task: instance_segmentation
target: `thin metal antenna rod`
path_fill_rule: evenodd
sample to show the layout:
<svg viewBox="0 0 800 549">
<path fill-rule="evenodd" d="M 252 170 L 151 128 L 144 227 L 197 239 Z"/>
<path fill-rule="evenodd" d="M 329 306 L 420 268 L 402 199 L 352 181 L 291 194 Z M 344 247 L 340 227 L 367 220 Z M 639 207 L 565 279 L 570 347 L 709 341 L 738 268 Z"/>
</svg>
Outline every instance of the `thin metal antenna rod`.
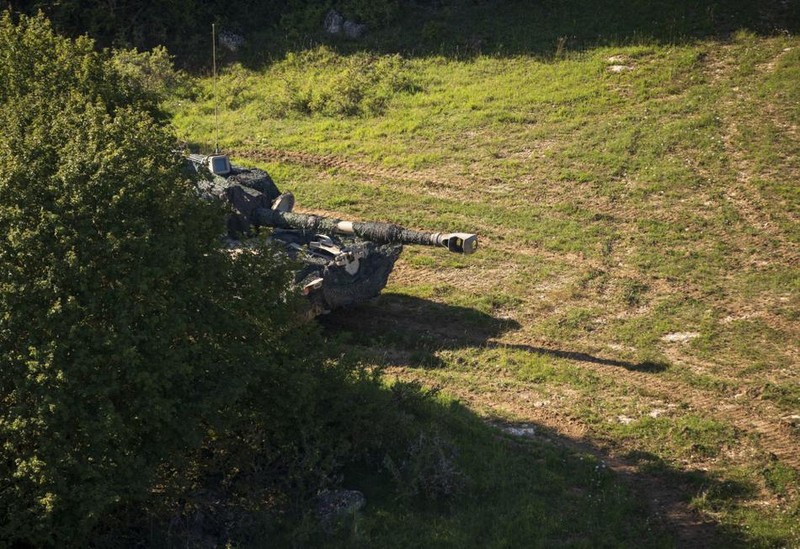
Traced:
<svg viewBox="0 0 800 549">
<path fill-rule="evenodd" d="M 215 154 L 219 154 L 219 135 L 218 112 L 217 83 L 216 54 L 216 40 L 215 23 L 212 23 L 212 54 L 213 76 L 213 89 L 214 111 L 215 139 Z"/>
</svg>

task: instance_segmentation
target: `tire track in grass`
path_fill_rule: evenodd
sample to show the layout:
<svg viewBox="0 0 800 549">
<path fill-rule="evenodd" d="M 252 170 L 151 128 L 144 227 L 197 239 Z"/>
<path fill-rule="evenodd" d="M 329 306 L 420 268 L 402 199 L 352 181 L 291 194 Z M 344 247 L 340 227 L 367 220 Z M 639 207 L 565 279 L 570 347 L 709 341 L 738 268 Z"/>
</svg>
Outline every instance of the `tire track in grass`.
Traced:
<svg viewBox="0 0 800 549">
<path fill-rule="evenodd" d="M 800 471 L 800 438 L 780 421 L 780 414 L 768 403 L 737 402 L 723 396 L 658 377 L 653 374 L 608 365 L 608 361 L 584 361 L 577 352 L 573 359 L 561 352 L 560 357 L 612 379 L 622 386 L 628 386 L 649 394 L 656 394 L 670 402 L 683 402 L 693 409 L 730 424 L 743 433 L 755 434 L 759 440 L 759 448 L 792 467 Z M 658 515 L 676 528 L 680 546 L 703 546 L 713 539 L 715 527 L 686 504 L 684 494 L 654 476 L 642 484 L 643 475 L 635 465 L 615 457 L 612 451 L 600 450 L 584 438 L 570 437 L 564 433 L 565 415 L 554 415 L 551 410 L 531 409 L 525 413 L 526 419 L 540 423 L 571 444 L 596 454 L 623 477 L 638 485 L 640 491 L 646 493 Z M 454 194 L 446 191 L 457 187 L 454 181 L 443 182 L 426 174 L 402 169 L 367 165 L 333 156 L 270 149 L 232 151 L 233 155 L 261 161 L 279 161 L 349 171 L 364 176 L 424 184 L 427 194 L 453 199 Z M 540 257 L 546 261 L 565 262 L 584 268 L 601 269 L 658 286 L 660 293 L 673 294 L 679 290 L 684 294 L 691 289 L 660 279 L 651 280 L 637 271 L 622 267 L 618 269 L 603 262 L 577 254 L 556 253 L 538 247 L 525 249 L 495 241 L 491 246 L 507 251 Z M 750 225 L 763 229 L 784 243 L 783 235 L 765 219 L 762 209 L 734 194 L 726 193 L 729 199 Z M 742 169 L 736 182 L 749 185 L 749 180 Z M 590 429 L 588 425 L 579 426 L 580 420 L 569 418 L 578 431 Z M 525 348 L 518 341 L 492 343 Z M 531 352 L 549 352 L 543 346 Z M 703 298 L 700 290 L 690 292 Z M 465 401 L 475 400 L 466 394 Z M 471 184 L 465 180 L 458 185 Z M 457 393 L 452 386 L 446 389 Z"/>
<path fill-rule="evenodd" d="M 316 154 L 305 152 L 273 149 L 260 147 L 259 149 L 234 149 L 229 152 L 233 156 L 264 162 L 273 162 L 277 161 L 330 169 L 340 169 L 368 177 L 379 178 L 418 183 L 426 186 L 426 190 L 435 196 L 440 196 L 444 198 L 457 198 L 463 201 L 463 192 L 453 193 L 442 192 L 443 189 L 453 189 L 458 191 L 469 186 L 470 182 L 466 180 L 453 180 L 449 178 L 445 181 L 419 171 L 415 171 L 399 168 L 391 168 L 351 161 L 340 156 Z M 436 188 L 435 193 L 431 187 Z"/>
<path fill-rule="evenodd" d="M 749 399 L 745 402 L 684 383 L 665 379 L 655 372 L 647 372 L 647 364 L 637 364 L 594 356 L 584 353 L 551 349 L 550 344 L 521 338 L 483 340 L 479 337 L 473 339 L 458 330 L 450 333 L 440 326 L 431 326 L 415 319 L 413 311 L 408 315 L 392 314 L 393 318 L 385 320 L 393 325 L 393 329 L 409 333 L 432 333 L 454 341 L 459 341 L 459 345 L 480 348 L 505 348 L 563 359 L 579 367 L 593 372 L 621 387 L 630 387 L 643 394 L 656 395 L 667 402 L 686 404 L 691 408 L 712 418 L 731 425 L 742 433 L 756 435 L 759 440 L 759 448 L 800 472 L 800 433 L 796 433 L 793 427 L 782 421 L 783 413 L 770 403 Z M 736 384 L 737 378 L 727 378 L 728 383 Z M 739 383 L 740 387 L 745 388 L 749 384 Z M 357 323 L 358 318 L 349 319 Z"/>
<path fill-rule="evenodd" d="M 440 191 L 446 188 L 459 189 L 457 198 L 463 201 L 463 190 L 470 182 L 445 180 L 405 169 L 388 168 L 351 161 L 337 156 L 264 148 L 256 150 L 248 149 L 236 149 L 231 151 L 232 155 L 264 162 L 279 161 L 326 168 L 339 168 L 363 176 L 426 184 L 426 194 L 451 199 L 456 196 L 452 193 Z M 565 263 L 582 268 L 606 271 L 610 274 L 622 276 L 644 283 L 655 290 L 666 295 L 673 295 L 678 293 L 700 299 L 705 297 L 702 291 L 660 278 L 643 276 L 640 272 L 628 266 L 614 266 L 600 258 L 593 258 L 581 253 L 551 251 L 540 245 L 521 244 L 517 242 L 508 242 L 506 238 L 491 238 L 484 236 L 480 239 L 481 247 L 490 247 L 506 252 L 511 257 L 516 254 L 535 256 L 550 262 Z M 337 213 L 314 209 L 307 212 L 338 217 Z M 485 226 L 488 231 L 495 232 L 496 226 Z"/>
<path fill-rule="evenodd" d="M 506 389 L 507 384 L 493 372 L 491 379 L 482 384 L 487 388 L 478 392 L 473 388 L 447 384 L 445 389 L 456 397 L 489 415 L 488 423 L 508 432 L 508 427 L 522 427 L 526 437 L 535 438 L 541 437 L 572 450 L 588 453 L 600 460 L 613 471 L 634 491 L 646 499 L 652 512 L 676 537 L 677 547 L 706 547 L 718 539 L 719 525 L 700 512 L 692 508 L 689 502 L 696 488 L 687 484 L 675 483 L 674 479 L 642 471 L 639 464 L 624 455 L 637 450 L 636 441 L 618 442 L 596 431 L 580 418 L 550 407 L 519 401 L 513 389 Z M 764 449 L 785 464 L 798 468 L 797 443 L 779 425 L 762 418 L 755 418 L 742 406 L 732 406 L 725 400 L 721 405 L 717 396 L 700 392 L 694 394 L 681 384 L 655 379 L 651 375 L 633 371 L 612 375 L 613 381 L 622 389 L 636 388 L 674 404 L 688 404 L 691 409 L 730 424 L 743 433 L 756 433 L 760 438 L 759 448 Z M 414 368 L 390 367 L 386 371 L 402 378 L 418 378 Z M 604 376 L 607 369 L 596 367 L 604 360 L 588 361 L 575 358 L 573 363 L 590 368 Z M 683 467 L 679 470 L 684 473 L 693 471 L 704 472 L 702 465 L 693 467 Z M 492 419 L 493 414 L 515 417 L 515 421 Z"/>
<path fill-rule="evenodd" d="M 458 340 L 464 345 L 474 344 L 476 348 L 505 348 L 563 359 L 579 367 L 593 372 L 621 387 L 632 388 L 643 394 L 656 395 L 667 402 L 685 404 L 692 409 L 705 414 L 712 418 L 731 425 L 741 433 L 757 435 L 759 442 L 759 448 L 800 472 L 800 434 L 796 433 L 793 427 L 782 421 L 783 415 L 777 408 L 765 401 L 753 401 L 739 402 L 734 398 L 659 377 L 658 373 L 636 370 L 647 365 L 629 363 L 577 352 L 571 352 L 549 348 L 547 344 L 527 341 L 523 343 L 513 340 L 472 341 L 462 333 L 439 333 L 443 329 L 429 326 L 423 322 L 417 322 L 412 318 L 396 318 L 390 319 L 395 329 L 410 333 L 435 333 L 447 338 Z"/>
<path fill-rule="evenodd" d="M 718 87 L 726 86 L 731 92 L 725 93 L 718 107 L 718 114 L 722 127 L 721 137 L 725 153 L 729 161 L 735 184 L 725 186 L 723 193 L 726 199 L 735 209 L 747 224 L 767 236 L 780 243 L 786 264 L 797 264 L 800 260 L 800 250 L 796 243 L 790 240 L 777 222 L 771 218 L 769 212 L 781 211 L 785 220 L 795 224 L 799 221 L 787 208 L 770 207 L 761 190 L 751 181 L 758 175 L 743 151 L 736 143 L 744 140 L 737 119 L 748 121 L 748 117 L 743 114 L 743 103 L 755 101 L 742 87 L 743 83 L 736 84 L 729 75 L 733 72 L 735 59 L 733 59 L 734 45 L 727 45 L 722 47 L 710 61 L 707 70 L 711 84 Z M 751 78 L 761 78 L 764 74 L 773 71 L 780 58 L 789 51 L 784 49 L 767 62 L 758 67 L 758 72 Z M 776 114 L 770 111 L 770 105 L 766 105 L 767 114 L 777 126 L 781 126 Z"/>
<path fill-rule="evenodd" d="M 506 345 L 510 348 L 523 349 L 529 347 L 534 354 L 550 354 L 570 361 L 579 367 L 590 370 L 622 386 L 632 387 L 644 393 L 657 395 L 668 402 L 681 402 L 696 410 L 707 414 L 711 417 L 730 424 L 741 432 L 754 434 L 759 437 L 760 448 L 779 459 L 784 463 L 800 471 L 800 434 L 795 433 L 791 426 L 782 421 L 784 414 L 772 405 L 764 401 L 756 402 L 750 400 L 743 403 L 729 397 L 692 387 L 685 384 L 661 378 L 655 373 L 648 373 L 636 370 L 637 365 L 632 364 L 628 367 L 612 365 L 614 361 L 593 357 L 589 360 L 576 353 L 574 358 L 570 358 L 570 353 L 559 351 L 550 351 L 545 347 L 537 347 L 512 343 L 498 342 L 499 347 Z M 728 381 L 735 382 L 731 377 Z"/>
</svg>

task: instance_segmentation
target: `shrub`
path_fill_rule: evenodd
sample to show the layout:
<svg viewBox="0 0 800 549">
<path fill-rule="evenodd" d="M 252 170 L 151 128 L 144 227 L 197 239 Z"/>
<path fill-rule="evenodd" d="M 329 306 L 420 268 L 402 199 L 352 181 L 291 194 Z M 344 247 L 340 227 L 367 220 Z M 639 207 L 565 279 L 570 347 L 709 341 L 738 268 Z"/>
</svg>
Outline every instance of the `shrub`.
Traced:
<svg viewBox="0 0 800 549">
<path fill-rule="evenodd" d="M 392 98 L 401 93 L 416 92 L 416 87 L 407 70 L 404 61 L 399 55 L 381 56 L 365 53 L 342 56 L 324 46 L 298 54 L 288 54 L 285 60 L 273 69 L 275 77 L 284 81 L 283 89 L 273 100 L 272 109 L 275 115 L 285 115 L 292 113 L 332 116 L 374 116 L 384 112 Z"/>
<path fill-rule="evenodd" d="M 162 100 L 166 99 L 181 87 L 188 85 L 188 80 L 183 73 L 175 70 L 172 62 L 172 58 L 164 46 L 159 46 L 148 52 L 139 52 L 135 50 L 120 49 L 114 50 L 111 62 L 114 69 L 122 78 L 126 87 L 143 86 L 147 92 Z"/>
<path fill-rule="evenodd" d="M 248 414 L 241 411 L 257 386 L 260 407 L 283 412 L 291 405 L 280 398 L 286 392 L 281 383 L 302 383 L 292 373 L 286 333 L 292 328 L 291 296 L 285 289 L 290 276 L 285 265 L 246 253 L 235 259 L 217 248 L 222 217 L 219 209 L 196 200 L 172 149 L 175 139 L 159 121 L 157 98 L 85 38 L 73 41 L 56 36 L 41 16 L 13 22 L 7 13 L 0 18 L 0 112 L 3 137 L 0 146 L 0 356 L 0 544 L 22 542 L 37 545 L 81 544 L 107 512 L 143 500 L 151 491 L 156 473 L 174 469 L 214 432 L 222 432 Z"/>
</svg>

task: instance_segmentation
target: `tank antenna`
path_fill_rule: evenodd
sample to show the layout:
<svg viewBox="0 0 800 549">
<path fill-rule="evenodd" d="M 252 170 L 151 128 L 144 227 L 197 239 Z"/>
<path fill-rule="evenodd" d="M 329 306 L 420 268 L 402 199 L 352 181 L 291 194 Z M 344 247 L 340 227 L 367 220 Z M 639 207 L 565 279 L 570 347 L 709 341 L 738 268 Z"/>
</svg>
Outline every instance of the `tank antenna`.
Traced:
<svg viewBox="0 0 800 549">
<path fill-rule="evenodd" d="M 214 109 L 215 142 L 215 154 L 219 154 L 219 134 L 218 111 L 217 82 L 216 55 L 216 38 L 215 23 L 212 23 L 212 55 L 213 77 L 213 87 Z"/>
</svg>

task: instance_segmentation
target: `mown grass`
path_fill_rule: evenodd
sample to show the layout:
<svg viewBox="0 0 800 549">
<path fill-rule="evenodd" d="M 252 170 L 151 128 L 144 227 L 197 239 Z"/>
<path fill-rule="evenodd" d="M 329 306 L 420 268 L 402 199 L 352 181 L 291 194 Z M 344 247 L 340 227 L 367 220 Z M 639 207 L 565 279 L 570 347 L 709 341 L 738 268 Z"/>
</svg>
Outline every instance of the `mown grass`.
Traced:
<svg viewBox="0 0 800 549">
<path fill-rule="evenodd" d="M 397 377 L 437 385 L 483 419 L 542 424 L 542 436 L 531 441 L 513 439 L 465 418 L 463 410 L 437 417 L 459 448 L 472 483 L 453 507 L 428 509 L 390 496 L 378 480 L 353 476 L 374 503 L 343 532 L 342 544 L 413 546 L 625 545 L 640 536 L 649 546 L 671 543 L 660 529 L 639 529 L 623 519 L 635 502 L 614 474 L 591 475 L 598 462 L 575 454 L 575 440 L 613 456 L 647 455 L 635 465 L 681 491 L 684 502 L 718 525 L 718 544 L 800 545 L 800 498 L 797 465 L 798 434 L 780 418 L 800 412 L 797 372 L 800 298 L 799 86 L 800 40 L 791 36 L 760 37 L 743 31 L 726 39 L 605 41 L 577 51 L 565 46 L 555 55 L 527 55 L 522 47 L 509 47 L 506 54 L 388 56 L 372 51 L 341 55 L 325 48 L 252 70 L 235 65 L 224 70 L 218 85 L 222 146 L 243 153 L 264 148 L 333 156 L 348 161 L 335 167 L 273 162 L 265 165 L 281 188 L 295 193 L 299 207 L 355 218 L 393 221 L 415 228 L 473 231 L 482 235 L 481 250 L 471 257 L 446 256 L 441 250 L 406 249 L 383 298 L 353 311 L 335 314 L 324 322 L 336 337 L 346 334 L 348 353 Z M 212 81 L 201 79 L 171 105 L 177 130 L 188 141 L 207 146 L 214 140 Z M 433 18 L 420 31 L 432 41 L 451 32 L 445 21 Z M 356 91 L 340 76 L 369 68 Z M 567 444 L 569 451 L 552 447 L 548 440 Z"/>
</svg>

